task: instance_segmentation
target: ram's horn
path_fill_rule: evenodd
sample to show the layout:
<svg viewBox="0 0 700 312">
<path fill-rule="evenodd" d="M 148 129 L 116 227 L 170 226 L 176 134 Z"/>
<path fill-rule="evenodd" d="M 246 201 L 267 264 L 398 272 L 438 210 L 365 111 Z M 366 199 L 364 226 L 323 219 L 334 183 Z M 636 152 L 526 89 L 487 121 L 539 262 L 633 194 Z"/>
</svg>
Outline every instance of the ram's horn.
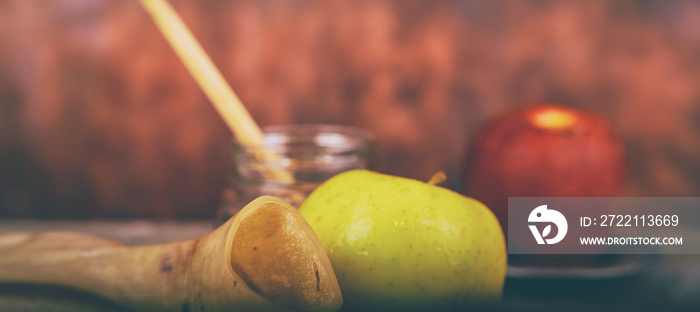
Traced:
<svg viewBox="0 0 700 312">
<path fill-rule="evenodd" d="M 284 201 L 270 196 L 263 196 L 251 202 L 234 217 L 214 231 L 200 238 L 182 242 L 147 246 L 127 246 L 121 243 L 83 234 L 50 232 L 44 233 L 13 233 L 0 235 L 0 283 L 36 283 L 68 286 L 98 295 L 133 309 L 147 311 L 337 311 L 342 304 L 342 298 L 336 277 L 323 247 L 310 226 L 296 210 Z"/>
</svg>

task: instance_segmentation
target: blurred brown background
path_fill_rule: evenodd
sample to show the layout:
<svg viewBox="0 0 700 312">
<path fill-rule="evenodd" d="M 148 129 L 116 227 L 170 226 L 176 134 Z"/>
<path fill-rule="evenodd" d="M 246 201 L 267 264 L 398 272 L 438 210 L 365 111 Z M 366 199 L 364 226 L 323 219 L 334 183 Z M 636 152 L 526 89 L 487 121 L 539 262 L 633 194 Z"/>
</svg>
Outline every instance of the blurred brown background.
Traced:
<svg viewBox="0 0 700 312">
<path fill-rule="evenodd" d="M 290 123 L 331 123 L 364 126 L 378 134 L 380 149 L 378 171 L 425 180 L 438 169 L 446 170 L 453 188 L 459 184 L 459 171 L 470 137 L 485 120 L 508 109 L 537 101 L 552 101 L 598 111 L 612 119 L 622 132 L 629 150 L 630 195 L 661 196 L 700 196 L 700 1 L 412 1 L 329 1 L 295 0 L 229 1 L 177 1 L 172 2 L 261 126 Z M 136 0 L 0 0 L 0 215 L 51 217 L 212 217 L 228 179 L 230 133 Z"/>
</svg>

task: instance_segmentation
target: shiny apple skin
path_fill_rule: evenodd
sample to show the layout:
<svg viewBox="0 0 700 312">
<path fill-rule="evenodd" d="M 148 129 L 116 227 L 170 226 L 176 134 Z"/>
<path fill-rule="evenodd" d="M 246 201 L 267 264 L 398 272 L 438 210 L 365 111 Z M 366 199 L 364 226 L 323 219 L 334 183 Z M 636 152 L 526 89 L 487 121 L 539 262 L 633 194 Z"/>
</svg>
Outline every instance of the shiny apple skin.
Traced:
<svg viewBox="0 0 700 312">
<path fill-rule="evenodd" d="M 594 112 L 548 104 L 540 104 L 526 107 L 497 117 L 480 129 L 470 145 L 464 171 L 463 193 L 481 201 L 493 210 L 507 234 L 508 222 L 507 217 L 508 197 L 607 197 L 623 195 L 626 179 L 625 146 L 617 130 L 608 119 Z M 533 122 L 533 117 L 548 110 L 561 110 L 575 117 L 572 125 L 550 128 L 539 126 Z"/>
<path fill-rule="evenodd" d="M 492 212 L 480 202 L 444 188 L 414 180 L 362 170 L 355 170 L 337 175 L 318 187 L 301 206 L 300 212 L 307 220 L 323 244 L 338 278 L 344 300 L 344 311 L 431 311 L 462 310 L 468 307 L 495 303 L 501 298 L 507 266 L 507 257 L 502 229 Z"/>
</svg>

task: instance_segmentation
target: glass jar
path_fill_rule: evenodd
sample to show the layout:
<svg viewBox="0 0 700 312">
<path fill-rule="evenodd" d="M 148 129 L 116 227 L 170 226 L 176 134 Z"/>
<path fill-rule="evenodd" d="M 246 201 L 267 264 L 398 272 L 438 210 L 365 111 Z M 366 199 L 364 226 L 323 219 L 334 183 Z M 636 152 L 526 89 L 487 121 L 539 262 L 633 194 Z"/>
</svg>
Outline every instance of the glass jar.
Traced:
<svg viewBox="0 0 700 312">
<path fill-rule="evenodd" d="M 270 195 L 283 199 L 298 209 L 306 197 L 319 185 L 336 174 L 353 169 L 372 169 L 376 155 L 376 141 L 373 134 L 366 130 L 348 126 L 304 124 L 264 127 L 264 146 L 244 146 L 234 142 L 232 151 L 233 161 L 231 185 L 224 193 L 223 202 L 217 213 L 217 223 L 223 223 L 254 199 L 262 195 Z M 259 157 L 266 153 L 269 157 Z"/>
</svg>

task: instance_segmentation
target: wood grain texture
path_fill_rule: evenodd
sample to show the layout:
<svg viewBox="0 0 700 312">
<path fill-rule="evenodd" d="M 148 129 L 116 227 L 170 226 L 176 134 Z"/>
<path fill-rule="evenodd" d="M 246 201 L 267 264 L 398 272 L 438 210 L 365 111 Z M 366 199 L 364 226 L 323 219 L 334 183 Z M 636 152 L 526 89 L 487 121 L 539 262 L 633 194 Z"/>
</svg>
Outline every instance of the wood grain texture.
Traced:
<svg viewBox="0 0 700 312">
<path fill-rule="evenodd" d="M 336 123 L 366 127 L 378 135 L 380 147 L 378 171 L 425 180 L 441 169 L 448 174 L 448 186 L 456 187 L 467 144 L 474 132 L 485 120 L 510 108 L 542 100 L 598 110 L 613 120 L 626 138 L 630 162 L 630 194 L 653 196 L 699 196 L 700 188 L 700 57 L 700 3 L 693 1 L 429 1 L 425 0 L 335 1 L 299 0 L 171 1 L 261 126 L 288 123 Z M 57 0 L 52 2 L 9 0 L 0 2 L 0 190 L 4 214 L 75 217 L 211 217 L 229 175 L 229 132 L 144 11 L 133 1 L 101 0 Z"/>
</svg>

